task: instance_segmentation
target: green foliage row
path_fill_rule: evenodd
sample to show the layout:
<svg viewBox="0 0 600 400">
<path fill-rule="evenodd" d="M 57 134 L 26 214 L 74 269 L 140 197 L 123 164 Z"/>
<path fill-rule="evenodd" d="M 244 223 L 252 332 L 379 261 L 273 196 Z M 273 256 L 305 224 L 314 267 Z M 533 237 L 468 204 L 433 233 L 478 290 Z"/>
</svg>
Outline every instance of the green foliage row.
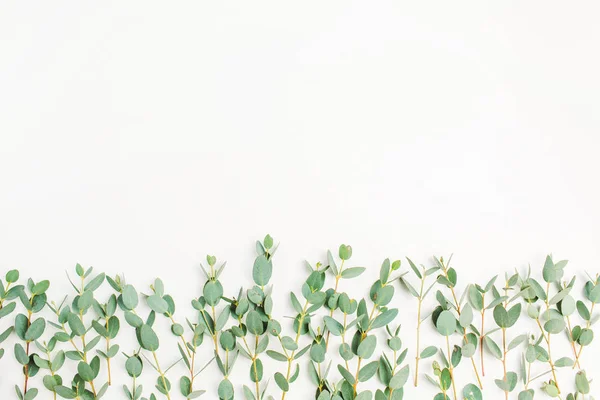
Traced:
<svg viewBox="0 0 600 400">
<path fill-rule="evenodd" d="M 209 366 L 218 368 L 222 376 L 217 388 L 220 400 L 234 399 L 234 383 L 229 379 L 240 355 L 249 361 L 248 380 L 242 387 L 246 400 L 285 398 L 301 373 L 307 373 L 314 385 L 316 400 L 399 400 L 404 398 L 404 388 L 413 374 L 411 384 L 418 387 L 421 374 L 439 390 L 433 400 L 481 400 L 488 389 L 484 390 L 481 378 L 485 373 L 486 353 L 501 362 L 504 373 L 494 381 L 507 400 L 510 393 L 518 394 L 518 400 L 532 400 L 537 390 L 547 397 L 571 400 L 582 399 L 590 393 L 590 383 L 581 364 L 581 355 L 594 339 L 593 325 L 598 319 L 593 309 L 600 300 L 600 278 L 589 276 L 583 287 L 576 288 L 576 278 L 565 279 L 566 261 L 555 261 L 548 255 L 542 269 L 542 281 L 530 275 L 506 274 L 503 284 L 495 277 L 483 285 L 469 283 L 462 294 L 457 293 L 458 272 L 442 258 L 433 258 L 433 266 L 425 267 L 407 259 L 407 268 L 401 268 L 401 261 L 384 260 L 366 299 L 354 299 L 342 290 L 344 280 L 362 277 L 366 268 L 349 265 L 353 248 L 342 244 L 335 255 L 328 251 L 326 262 L 308 266 L 308 274 L 298 291 L 290 292 L 290 302 L 296 313 L 283 325 L 273 317 L 272 285 L 273 261 L 277 248 L 269 235 L 256 243 L 257 256 L 252 267 L 253 287 L 239 290 L 236 296 L 226 296 L 220 280 L 226 265 L 210 255 L 201 267 L 206 279 L 199 297 L 190 302 L 195 311 L 193 318 L 177 320 L 175 302 L 159 278 L 142 294 L 120 276 L 112 278 L 76 264 L 74 281 L 67 275 L 74 292 L 59 303 L 47 299 L 49 280 L 19 282 L 19 272 L 11 269 L 0 282 L 0 323 L 12 322 L 0 335 L 0 345 L 10 337 L 15 337 L 13 357 L 22 367 L 24 381 L 14 386 L 17 399 L 32 400 L 38 396 L 40 383 L 55 399 L 99 399 L 113 391 L 111 364 L 123 365 L 131 381 L 116 392 L 130 400 L 155 400 L 159 395 L 170 399 L 175 392 L 190 400 L 199 397 L 206 392 L 198 387 L 198 375 Z M 416 341 L 410 350 L 415 355 L 414 366 L 407 364 L 408 350 L 400 339 L 399 309 L 392 306 L 399 287 L 414 296 L 418 321 L 404 321 L 416 327 Z M 156 323 L 167 323 L 177 343 L 178 362 L 165 367 L 156 354 L 162 342 L 155 330 Z M 421 345 L 421 325 L 430 319 L 440 336 L 440 345 Z M 124 328 L 134 331 L 139 347 L 128 352 L 122 351 L 116 339 Z M 556 372 L 560 368 L 573 369 L 574 393 L 564 393 Z M 567 338 L 572 354 L 554 355 L 552 343 Z M 529 318 L 537 329 L 533 334 L 520 331 L 515 325 L 520 318 Z M 459 389 L 455 376 L 464 363 L 471 383 Z M 143 372 L 156 376 L 155 387 L 148 390 L 138 383 Z M 113 292 L 103 303 L 96 292 L 106 281 Z M 279 366 L 273 376 L 264 376 L 264 362 L 277 361 Z M 200 346 L 210 346 L 215 357 L 209 360 L 198 356 Z M 181 377 L 172 377 L 171 368 L 181 362 L 188 372 Z M 520 358 L 520 371 L 509 371 L 507 362 L 512 357 Z M 365 382 L 376 379 L 380 387 L 374 391 L 365 388 Z M 39 315 L 47 307 L 54 314 L 50 320 Z M 428 374 L 419 372 L 423 360 L 428 360 Z M 151 310 L 146 316 L 138 309 L 142 302 Z M 388 338 L 382 344 L 378 338 L 382 329 Z M 436 297 L 433 308 L 426 301 L 429 295 Z M 101 369 L 105 369 L 106 382 L 99 379 Z M 332 357 L 342 362 L 332 367 Z M 178 388 L 173 388 L 172 379 L 177 379 Z M 545 366 L 538 375 L 531 372 Z M 0 359 L 6 351 L 0 348 Z M 63 368 L 69 362 L 74 368 Z"/>
</svg>

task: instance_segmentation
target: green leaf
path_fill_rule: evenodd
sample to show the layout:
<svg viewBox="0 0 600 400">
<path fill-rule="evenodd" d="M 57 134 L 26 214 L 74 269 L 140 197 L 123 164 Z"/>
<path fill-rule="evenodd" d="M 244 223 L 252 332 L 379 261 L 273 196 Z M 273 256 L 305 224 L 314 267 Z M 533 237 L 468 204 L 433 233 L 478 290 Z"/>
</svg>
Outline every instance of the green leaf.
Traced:
<svg viewBox="0 0 600 400">
<path fill-rule="evenodd" d="M 482 400 L 483 396 L 481 391 L 476 385 L 472 384 L 467 384 L 463 389 L 463 394 L 464 400 Z"/>
<path fill-rule="evenodd" d="M 252 382 L 259 382 L 262 380 L 263 374 L 263 365 L 261 360 L 257 358 L 251 365 L 250 368 L 250 378 Z"/>
<path fill-rule="evenodd" d="M 527 334 L 523 334 L 516 337 L 512 340 L 511 341 L 508 346 L 508 351 L 509 351 L 520 345 L 522 343 L 526 342 L 528 338 L 528 336 Z"/>
<path fill-rule="evenodd" d="M 364 359 L 370 358 L 375 350 L 377 343 L 376 335 L 371 335 L 365 337 L 358 346 L 357 353 L 358 356 Z"/>
<path fill-rule="evenodd" d="M 140 377 L 143 370 L 143 365 L 141 359 L 136 355 L 135 355 L 128 358 L 125 364 L 125 367 L 127 372 L 130 377 Z"/>
<path fill-rule="evenodd" d="M 502 390 L 506 392 L 512 392 L 516 386 L 518 379 L 517 374 L 513 372 L 507 372 L 506 377 L 506 379 L 496 379 L 495 382 L 498 387 Z"/>
<path fill-rule="evenodd" d="M 267 285 L 272 275 L 272 263 L 270 259 L 267 259 L 265 255 L 259 255 L 255 260 L 253 268 L 253 278 L 255 283 L 260 286 L 264 286 Z"/>
<path fill-rule="evenodd" d="M 353 267 L 345 269 L 344 269 L 341 274 L 341 278 L 348 279 L 360 276 L 366 269 L 367 268 L 361 267 Z"/>
<path fill-rule="evenodd" d="M 387 283 L 391 270 L 391 264 L 389 258 L 386 258 L 383 263 L 380 269 L 380 282 L 385 283 Z"/>
<path fill-rule="evenodd" d="M 410 258 L 406 257 L 409 264 L 411 268 L 415 274 L 419 279 L 422 279 L 422 275 L 419 270 Z"/>
<path fill-rule="evenodd" d="M 340 364 L 338 364 L 338 370 L 342 376 L 346 381 L 352 385 L 354 385 L 355 381 L 355 378 L 353 374 L 351 373 Z"/>
<path fill-rule="evenodd" d="M 86 330 L 78 315 L 77 315 L 73 313 L 69 313 L 68 318 L 68 324 L 72 332 L 77 336 L 81 336 L 85 334 Z"/>
<path fill-rule="evenodd" d="M 77 308 L 80 310 L 87 310 L 92 304 L 94 300 L 93 297 L 93 292 L 89 291 L 85 291 L 78 297 L 77 302 Z"/>
<path fill-rule="evenodd" d="M 437 347 L 433 346 L 430 346 L 426 348 L 421 352 L 420 357 L 421 359 L 425 359 L 435 355 L 436 354 L 438 350 Z"/>
<path fill-rule="evenodd" d="M 19 277 L 19 271 L 14 269 L 9 271 L 8 271 L 5 276 L 6 281 L 9 283 L 14 283 L 18 281 Z"/>
<path fill-rule="evenodd" d="M 474 309 L 478 311 L 479 311 L 483 310 L 484 306 L 483 301 L 483 296 L 481 292 L 479 291 L 475 285 L 469 285 L 468 292 L 468 298 L 469 302 Z"/>
<path fill-rule="evenodd" d="M 50 285 L 50 283 L 48 280 L 45 280 L 41 281 L 35 285 L 33 287 L 31 290 L 32 294 L 36 295 L 40 295 L 46 292 Z"/>
<path fill-rule="evenodd" d="M 26 352 L 19 342 L 14 345 L 14 354 L 17 361 L 22 365 L 27 365 L 29 362 L 29 358 Z"/>
<path fill-rule="evenodd" d="M 512 307 L 508 310 L 508 327 L 512 327 L 517 321 L 520 316 L 521 312 L 521 305 L 522 304 L 518 303 Z"/>
<path fill-rule="evenodd" d="M 558 359 L 554 362 L 554 365 L 557 367 L 569 367 L 574 365 L 574 361 L 571 358 L 567 357 L 563 357 Z"/>
<path fill-rule="evenodd" d="M 205 284 L 203 288 L 203 295 L 206 302 L 209 306 L 214 306 L 218 304 L 223 295 L 223 288 L 222 284 L 218 281 L 212 280 L 208 280 Z"/>
<path fill-rule="evenodd" d="M 166 301 L 161 297 L 155 294 L 154 294 L 147 297 L 146 301 L 149 307 L 154 311 L 159 314 L 163 314 L 167 312 L 168 310 L 168 305 Z"/>
<path fill-rule="evenodd" d="M 374 361 L 365 365 L 360 369 L 358 377 L 358 381 L 361 382 L 365 382 L 372 378 L 377 372 L 379 365 L 379 361 Z"/>
<path fill-rule="evenodd" d="M 446 391 L 450 388 L 452 380 L 452 378 L 450 372 L 448 368 L 444 368 L 441 373 L 440 378 L 440 384 L 442 389 Z"/>
<path fill-rule="evenodd" d="M 91 366 L 86 363 L 82 361 L 78 364 L 77 370 L 79 375 L 83 380 L 87 382 L 91 382 L 95 377 L 94 372 L 91 367 Z"/>
<path fill-rule="evenodd" d="M 284 376 L 284 375 L 278 372 L 274 374 L 274 378 L 277 384 L 282 391 L 285 392 L 289 391 L 289 384 L 287 380 Z"/>
<path fill-rule="evenodd" d="M 406 365 L 395 374 L 391 379 L 389 385 L 390 388 L 396 390 L 401 388 L 404 386 L 408 379 L 410 370 L 408 365 Z"/>
<path fill-rule="evenodd" d="M 55 387 L 55 390 L 58 395 L 63 398 L 68 399 L 74 399 L 77 397 L 77 393 L 70 388 L 65 387 L 65 386 L 60 385 Z"/>
<path fill-rule="evenodd" d="M 590 390 L 589 383 L 585 371 L 579 371 L 576 375 L 576 387 L 578 392 L 584 394 L 588 394 Z"/>
<path fill-rule="evenodd" d="M 589 295 L 589 300 L 594 303 L 600 303 L 600 284 L 596 284 L 590 292 Z"/>
<path fill-rule="evenodd" d="M 98 275 L 93 279 L 86 284 L 84 288 L 85 291 L 89 291 L 93 292 L 101 286 L 105 279 L 105 275 L 106 274 L 102 273 Z"/>
<path fill-rule="evenodd" d="M 349 345 L 350 344 L 344 343 L 340 345 L 339 349 L 339 353 L 342 358 L 347 361 L 351 360 L 354 356 L 354 354 L 351 349 Z"/>
<path fill-rule="evenodd" d="M 139 301 L 137 292 L 132 285 L 125 285 L 122 290 L 122 302 L 126 309 L 132 310 L 137 306 Z"/>
<path fill-rule="evenodd" d="M 452 268 L 449 268 L 447 272 L 447 278 L 451 285 L 451 287 L 455 287 L 457 282 L 457 275 L 456 271 Z"/>
<path fill-rule="evenodd" d="M 467 303 L 464 308 L 461 311 L 459 318 L 459 322 L 462 327 L 465 328 L 469 327 L 473 320 L 473 312 L 471 306 Z"/>
<path fill-rule="evenodd" d="M 553 334 L 557 334 L 563 331 L 564 330 L 566 325 L 564 320 L 561 318 L 554 318 L 547 321 L 544 325 L 544 330 L 549 333 Z"/>
<path fill-rule="evenodd" d="M 152 352 L 157 350 L 159 346 L 159 340 L 156 334 L 152 328 L 147 324 L 143 324 L 142 326 L 136 329 L 139 344 L 144 349 Z"/>
<path fill-rule="evenodd" d="M 493 316 L 496 323 L 500 328 L 507 328 L 509 324 L 509 320 L 508 313 L 506 310 L 503 305 L 499 304 L 494 308 L 493 312 Z"/>
<path fill-rule="evenodd" d="M 344 330 L 342 324 L 337 321 L 329 316 L 324 316 L 324 321 L 326 325 L 328 330 L 335 336 L 340 336 L 341 334 Z"/>
<path fill-rule="evenodd" d="M 462 358 L 462 350 L 460 346 L 454 346 L 454 348 L 451 357 L 451 363 L 453 367 L 457 367 L 460 362 Z"/>
<path fill-rule="evenodd" d="M 38 389 L 36 388 L 32 388 L 27 391 L 27 393 L 23 396 L 23 400 L 32 400 L 36 397 L 38 393 Z"/>
<path fill-rule="evenodd" d="M 499 347 L 489 336 L 485 336 L 484 338 L 484 342 L 485 346 L 497 359 L 501 360 L 502 358 L 502 352 Z"/>
<path fill-rule="evenodd" d="M 246 324 L 249 332 L 255 335 L 262 335 L 264 332 L 264 325 L 259 313 L 255 310 L 251 310 L 247 315 L 246 320 Z"/>
<path fill-rule="evenodd" d="M 586 306 L 581 300 L 577 301 L 576 306 L 577 310 L 581 317 L 582 318 L 587 321 L 588 321 L 592 318 L 591 317 L 590 313 Z"/>
<path fill-rule="evenodd" d="M 16 303 L 14 302 L 13 302 L 5 305 L 4 307 L 0 308 L 0 318 L 2 318 L 8 315 L 13 312 L 16 307 Z"/>
<path fill-rule="evenodd" d="M 387 310 L 378 315 L 373 321 L 371 325 L 371 330 L 376 329 L 387 325 L 395 319 L 398 314 L 398 310 L 396 309 L 387 309 Z"/>
<path fill-rule="evenodd" d="M 345 260 L 347 260 L 351 258 L 352 254 L 352 248 L 351 246 L 342 244 L 343 245 L 340 245 L 338 254 L 339 254 L 340 259 Z"/>
<path fill-rule="evenodd" d="M 440 313 L 437 319 L 436 323 L 436 327 L 439 333 L 444 336 L 449 336 L 453 334 L 456 330 L 456 319 L 450 311 L 445 310 Z"/>
<path fill-rule="evenodd" d="M 28 317 L 23 314 L 18 314 L 15 319 L 15 331 L 18 337 L 22 340 L 26 340 L 25 335 L 27 330 L 28 322 Z"/>
<path fill-rule="evenodd" d="M 267 350 L 266 353 L 267 355 L 277 361 L 286 362 L 288 361 L 288 359 L 284 354 L 271 350 Z"/>
<path fill-rule="evenodd" d="M 267 234 L 264 239 L 263 242 L 265 249 L 269 250 L 270 249 L 272 248 L 273 244 L 273 238 L 268 234 Z"/>
<path fill-rule="evenodd" d="M 580 331 L 577 341 L 580 345 L 585 346 L 589 345 L 593 341 L 594 335 L 592 329 L 585 328 Z"/>
<path fill-rule="evenodd" d="M 25 335 L 25 339 L 30 342 L 39 339 L 43 333 L 45 329 L 45 321 L 43 318 L 39 318 L 34 321 L 31 324 L 27 330 Z"/>
</svg>

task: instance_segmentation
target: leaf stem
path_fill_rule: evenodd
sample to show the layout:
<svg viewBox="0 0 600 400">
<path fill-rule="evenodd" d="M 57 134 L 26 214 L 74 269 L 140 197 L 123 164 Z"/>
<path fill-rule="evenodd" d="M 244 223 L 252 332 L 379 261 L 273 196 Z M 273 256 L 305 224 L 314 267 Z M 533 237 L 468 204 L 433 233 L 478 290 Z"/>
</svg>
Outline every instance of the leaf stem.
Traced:
<svg viewBox="0 0 600 400">
<path fill-rule="evenodd" d="M 451 293 L 456 306 L 457 313 L 460 318 L 461 310 L 460 304 L 458 300 L 453 286 L 450 286 Z M 473 369 L 475 373 L 478 384 L 481 389 L 483 389 L 483 385 L 478 372 L 477 367 L 474 360 L 471 356 L 471 361 Z M 447 280 L 450 281 L 447 270 L 446 265 L 442 264 L 444 266 L 443 271 Z M 466 328 L 463 328 L 463 338 L 465 342 L 468 342 L 466 334 Z"/>
<path fill-rule="evenodd" d="M 166 392 L 166 396 L 168 400 L 170 400 L 170 396 L 168 387 L 167 385 L 165 376 L 161 368 L 155 351 L 152 351 L 152 353 L 154 360 L 156 364 L 156 368 L 159 374 L 163 384 L 163 386 Z"/>
<path fill-rule="evenodd" d="M 503 357 L 502 361 L 503 367 L 503 379 L 506 385 L 507 381 L 507 368 L 506 363 L 507 359 L 506 338 L 506 328 L 502 328 L 502 335 L 503 353 Z M 505 399 L 508 400 L 508 391 L 504 389 L 505 395 Z"/>
<path fill-rule="evenodd" d="M 260 400 L 260 395 L 259 380 L 257 368 L 256 361 L 258 354 L 257 355 L 257 350 L 259 342 L 258 335 L 255 335 L 255 353 L 252 360 L 253 364 L 256 393 L 256 400 Z"/>
<path fill-rule="evenodd" d="M 484 356 L 484 339 L 485 335 L 484 331 L 485 327 L 485 293 L 481 293 L 482 299 L 482 304 L 483 306 L 481 312 L 481 333 L 479 342 L 480 352 L 480 356 L 481 372 L 483 377 L 485 377 Z"/>
<path fill-rule="evenodd" d="M 421 276 L 421 280 L 420 291 L 418 301 L 417 319 L 416 336 L 416 346 L 415 367 L 415 371 L 414 386 L 417 387 L 418 385 L 419 370 L 420 352 L 420 337 L 421 319 L 421 315 L 423 298 L 423 294 L 425 279 L 425 273 Z"/>
<path fill-rule="evenodd" d="M 297 333 L 295 338 L 295 342 L 297 345 L 300 337 L 300 333 L 302 329 L 302 325 L 304 321 L 306 312 L 308 305 L 308 300 L 306 300 L 299 320 L 298 325 Z M 287 370 L 286 375 L 286 380 L 289 382 L 291 371 L 291 365 L 295 355 L 296 351 L 295 349 L 288 358 Z M 282 394 L 281 400 L 284 400 L 287 392 L 283 391 Z"/>
<path fill-rule="evenodd" d="M 446 336 L 446 340 L 447 350 L 449 365 L 449 369 L 451 377 L 451 381 L 454 397 L 454 399 L 458 399 L 456 389 L 454 373 L 454 370 L 451 359 L 451 354 L 450 349 L 449 338 L 450 337 Z"/>
<path fill-rule="evenodd" d="M 340 268 L 336 277 L 334 290 L 334 294 L 338 293 L 338 288 L 339 282 L 343 268 L 344 262 L 346 260 L 342 260 L 340 266 Z M 325 348 L 327 352 L 331 332 L 329 331 L 327 333 L 326 340 L 326 344 Z M 334 311 L 334 309 L 331 309 L 329 317 L 333 317 Z"/>
<path fill-rule="evenodd" d="M 575 362 L 573 368 L 574 370 L 577 364 L 579 364 L 579 360 L 583 350 L 584 346 L 580 344 L 579 351 L 576 356 Z M 589 329 L 591 325 L 591 318 L 593 313 L 594 307 L 596 303 L 592 302 L 592 304 L 590 310 L 590 318 L 587 322 L 586 327 L 586 329 Z"/>
</svg>

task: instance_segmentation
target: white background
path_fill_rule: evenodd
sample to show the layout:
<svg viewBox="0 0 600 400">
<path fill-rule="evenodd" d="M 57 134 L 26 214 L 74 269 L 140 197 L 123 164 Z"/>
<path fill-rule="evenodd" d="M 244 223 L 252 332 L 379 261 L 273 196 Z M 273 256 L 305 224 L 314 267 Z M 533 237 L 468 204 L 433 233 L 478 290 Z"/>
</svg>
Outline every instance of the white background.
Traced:
<svg viewBox="0 0 600 400">
<path fill-rule="evenodd" d="M 384 258 L 409 257 L 429 265 L 431 256 L 453 254 L 461 291 L 467 281 L 483 282 L 501 271 L 541 266 L 546 253 L 570 260 L 570 272 L 583 281 L 583 271 L 598 272 L 600 228 L 598 177 L 598 95 L 600 87 L 598 3 L 590 2 L 415 3 L 383 2 L 168 2 L 3 2 L 0 13 L 0 271 L 19 267 L 25 276 L 52 279 L 51 297 L 58 300 L 70 288 L 63 273 L 79 262 L 111 274 L 122 273 L 142 289 L 159 275 L 178 301 L 181 320 L 185 311 L 193 319 L 189 301 L 201 293 L 202 278 L 198 265 L 208 252 L 228 262 L 224 287 L 229 294 L 250 283 L 254 241 L 269 231 L 280 244 L 273 278 L 277 318 L 290 313 L 288 294 L 306 275 L 302 260 L 324 260 L 325 250 L 346 242 L 354 246 L 353 264 L 370 267 L 365 279 L 344 282 L 342 289 L 362 297 Z M 0 397 L 13 397 L 13 384 L 22 380 L 10 350 L 1 361 Z M 414 347 L 415 302 L 403 293 L 398 297 L 405 344 Z M 503 398 L 492 382 L 500 375 L 500 363 L 489 358 L 486 398 Z M 200 382 L 213 399 L 219 375 L 214 364 Z M 288 398 L 305 400 L 312 393 L 303 376 Z M 166 336 L 161 354 L 166 364 L 176 358 L 175 341 Z M 249 384 L 247 361 L 238 362 L 235 384 Z M 469 363 L 461 365 L 458 378 L 461 385 L 472 380 Z M 131 332 L 123 334 L 123 351 L 134 350 Z M 120 398 L 124 375 L 107 398 Z M 419 397 L 435 394 L 424 378 Z M 568 371 L 563 385 L 570 389 L 574 376 Z M 284 367 L 269 361 L 268 374 Z M 174 387 L 183 370 L 173 369 Z M 590 351 L 584 359 L 592 376 Z M 405 398 L 417 398 L 412 387 Z"/>
</svg>

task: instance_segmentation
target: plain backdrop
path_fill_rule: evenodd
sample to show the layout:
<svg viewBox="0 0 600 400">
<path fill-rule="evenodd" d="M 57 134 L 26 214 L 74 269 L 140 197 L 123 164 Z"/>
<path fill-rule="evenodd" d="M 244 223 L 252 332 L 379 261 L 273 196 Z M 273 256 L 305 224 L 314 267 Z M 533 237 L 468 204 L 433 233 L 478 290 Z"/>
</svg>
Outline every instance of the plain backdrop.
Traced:
<svg viewBox="0 0 600 400">
<path fill-rule="evenodd" d="M 202 276 L 198 266 L 208 252 L 228 262 L 223 279 L 227 294 L 250 285 L 255 241 L 270 233 L 280 245 L 273 278 L 276 318 L 291 314 L 289 290 L 298 291 L 307 274 L 303 261 L 325 261 L 326 251 L 346 242 L 354 247 L 353 265 L 369 267 L 363 279 L 343 282 L 342 290 L 364 297 L 383 259 L 408 257 L 429 266 L 433 255 L 453 255 L 461 292 L 469 281 L 483 283 L 494 274 L 540 267 L 546 254 L 569 260 L 569 272 L 583 281 L 584 271 L 599 272 L 600 204 L 598 147 L 600 72 L 598 2 L 365 2 L 343 1 L 271 2 L 5 1 L 0 9 L 0 273 L 18 267 L 24 276 L 51 279 L 50 297 L 58 301 L 71 289 L 64 274 L 78 263 L 112 274 L 122 273 L 143 291 L 159 275 L 178 302 L 180 318 L 195 318 L 188 301 L 201 294 Z M 416 302 L 397 287 L 403 337 L 412 369 Z M 13 398 L 13 384 L 21 382 L 10 339 L 1 365 L 0 398 Z M 504 398 L 492 381 L 501 375 L 501 364 L 489 357 L 486 399 Z M 178 357 L 165 320 L 157 322 L 165 337 L 160 353 L 166 365 Z M 199 384 L 212 399 L 220 376 L 214 363 L 202 376 Z M 307 399 L 312 393 L 303 363 L 301 376 L 288 398 Z M 118 383 L 106 398 L 124 398 L 119 385 L 130 382 L 123 372 L 124 357 L 114 360 Z M 239 360 L 233 379 L 241 399 L 241 384 L 250 385 L 247 360 Z M 132 332 L 123 330 L 122 349 L 130 353 L 136 348 Z M 468 362 L 461 366 L 457 380 L 463 385 L 473 380 Z M 436 391 L 422 378 L 418 398 L 431 397 Z M 589 352 L 584 358 L 590 376 L 599 375 Z M 174 398 L 183 368 L 173 368 Z M 144 382 L 148 395 L 156 377 L 149 370 Z M 426 345 L 439 341 L 426 323 Z M 269 360 L 266 376 L 285 367 Z M 573 374 L 564 374 L 564 387 L 573 388 Z M 405 398 L 416 399 L 417 393 L 410 385 Z M 510 363 L 515 370 L 520 356 L 515 352 Z M 272 380 L 269 391 L 280 398 Z M 421 369 L 430 373 L 430 360 Z M 43 390 L 38 398 L 51 398 Z M 42 388 L 39 377 L 32 385 Z"/>
</svg>

